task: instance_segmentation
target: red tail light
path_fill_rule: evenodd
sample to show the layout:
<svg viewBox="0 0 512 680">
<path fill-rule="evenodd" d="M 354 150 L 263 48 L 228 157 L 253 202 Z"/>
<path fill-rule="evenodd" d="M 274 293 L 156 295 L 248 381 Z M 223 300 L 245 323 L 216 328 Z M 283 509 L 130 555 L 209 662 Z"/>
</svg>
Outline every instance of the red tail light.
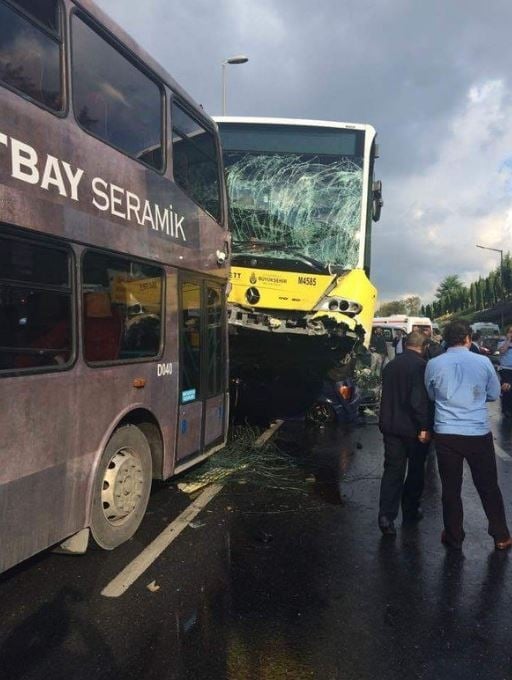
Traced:
<svg viewBox="0 0 512 680">
<path fill-rule="evenodd" d="M 338 389 L 340 396 L 345 400 L 349 401 L 352 397 L 353 392 L 353 388 L 347 385 L 340 385 Z"/>
</svg>

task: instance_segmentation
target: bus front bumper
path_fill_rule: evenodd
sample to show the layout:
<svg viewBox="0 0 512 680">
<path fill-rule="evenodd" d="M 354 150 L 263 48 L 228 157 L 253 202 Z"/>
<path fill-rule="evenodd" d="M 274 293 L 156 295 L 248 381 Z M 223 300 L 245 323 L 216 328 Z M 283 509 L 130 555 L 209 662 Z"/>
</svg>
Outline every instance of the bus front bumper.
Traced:
<svg viewBox="0 0 512 680">
<path fill-rule="evenodd" d="M 229 325 L 233 328 L 242 328 L 249 330 L 274 333 L 313 336 L 345 336 L 360 339 L 364 337 L 364 328 L 359 324 L 357 319 L 341 312 L 321 311 L 309 314 L 294 313 L 286 314 L 275 313 L 277 310 L 264 310 L 248 309 L 235 305 L 230 305 L 228 311 Z"/>
</svg>

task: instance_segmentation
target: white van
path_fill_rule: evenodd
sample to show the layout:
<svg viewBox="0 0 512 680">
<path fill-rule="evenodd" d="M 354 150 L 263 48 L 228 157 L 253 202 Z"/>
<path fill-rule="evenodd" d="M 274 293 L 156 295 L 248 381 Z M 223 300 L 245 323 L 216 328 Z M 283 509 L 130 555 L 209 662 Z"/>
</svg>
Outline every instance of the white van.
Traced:
<svg viewBox="0 0 512 680">
<path fill-rule="evenodd" d="M 373 327 L 379 326 L 384 328 L 384 327 L 389 325 L 393 326 L 402 327 L 406 333 L 409 333 L 416 329 L 415 326 L 419 330 L 423 332 L 429 328 L 432 333 L 432 322 L 430 318 L 404 315 L 390 315 L 392 316 L 380 317 L 375 317 L 373 320 Z"/>
<path fill-rule="evenodd" d="M 397 330 L 401 330 L 405 335 L 416 329 L 424 333 L 428 328 L 432 336 L 432 321 L 427 317 L 419 317 L 404 315 L 393 315 L 386 317 L 374 317 L 372 324 L 372 328 L 381 327 L 387 344 L 387 352 L 389 360 L 395 357 L 395 352 L 391 343 L 397 334 Z"/>
</svg>

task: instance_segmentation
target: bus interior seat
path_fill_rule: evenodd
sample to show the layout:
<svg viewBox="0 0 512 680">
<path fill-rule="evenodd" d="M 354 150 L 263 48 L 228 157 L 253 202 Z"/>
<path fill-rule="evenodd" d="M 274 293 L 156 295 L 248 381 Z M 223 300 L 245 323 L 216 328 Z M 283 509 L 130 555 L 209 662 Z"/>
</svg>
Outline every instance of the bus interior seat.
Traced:
<svg viewBox="0 0 512 680">
<path fill-rule="evenodd" d="M 110 297 L 107 292 L 91 292 L 85 294 L 84 299 L 85 316 L 84 333 L 84 347 L 85 359 L 90 362 L 115 360 L 119 358 L 122 332 L 122 324 L 120 316 L 112 307 Z"/>
<path fill-rule="evenodd" d="M 14 366 L 18 368 L 26 368 L 38 366 L 67 363 L 71 355 L 71 331 L 68 299 L 56 293 L 45 291 L 34 291 L 27 297 L 26 308 L 26 324 L 14 340 L 15 344 L 21 353 L 14 358 Z M 28 352 L 23 347 L 31 348 L 38 351 L 38 353 Z"/>
</svg>

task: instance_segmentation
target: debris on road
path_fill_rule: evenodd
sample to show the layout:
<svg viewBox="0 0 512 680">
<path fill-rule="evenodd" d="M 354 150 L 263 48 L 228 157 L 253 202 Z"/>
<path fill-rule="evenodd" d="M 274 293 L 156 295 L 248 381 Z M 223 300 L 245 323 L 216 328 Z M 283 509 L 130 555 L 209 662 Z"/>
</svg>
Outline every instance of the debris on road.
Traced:
<svg viewBox="0 0 512 680">
<path fill-rule="evenodd" d="M 247 426 L 239 426 L 234 429 L 226 446 L 200 467 L 187 472 L 182 481 L 177 484 L 180 491 L 191 494 L 212 483 L 218 483 L 228 478 L 238 484 L 245 484 L 249 483 L 265 487 L 305 492 L 305 489 L 298 486 L 302 481 L 300 467 L 295 459 L 282 451 L 273 443 L 267 440 L 262 445 L 260 432 L 255 428 Z"/>
<path fill-rule="evenodd" d="M 190 522 L 189 525 L 192 529 L 197 529 L 205 526 L 205 523 L 203 522 L 197 521 L 199 522 Z"/>
</svg>

